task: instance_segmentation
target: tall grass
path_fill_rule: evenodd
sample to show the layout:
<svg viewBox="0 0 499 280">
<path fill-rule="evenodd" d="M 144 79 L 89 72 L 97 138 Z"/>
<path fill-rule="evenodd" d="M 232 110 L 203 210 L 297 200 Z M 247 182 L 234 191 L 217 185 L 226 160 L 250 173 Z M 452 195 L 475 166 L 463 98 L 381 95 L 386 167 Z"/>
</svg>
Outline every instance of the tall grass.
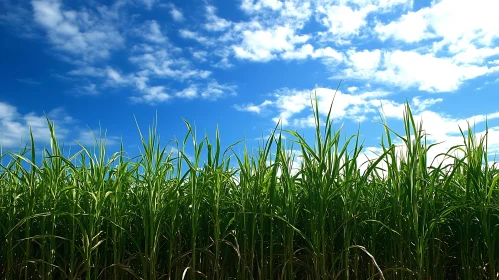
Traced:
<svg viewBox="0 0 499 280">
<path fill-rule="evenodd" d="M 339 279 L 497 279 L 499 270 L 499 194 L 498 190 L 499 170 L 488 162 L 487 135 L 477 139 L 469 127 L 462 131 L 463 143 L 438 156 L 441 160 L 431 163 L 427 153 L 439 144 L 427 144 L 422 124 L 416 123 L 407 104 L 404 117 L 405 131 L 399 135 L 385 124 L 385 133 L 380 144 L 382 152 L 375 160 L 364 162 L 362 155 L 364 148 L 358 134 L 345 138 L 340 130 L 334 130 L 330 111 L 325 120 L 320 120 L 317 101 L 311 103 L 315 113 L 316 133 L 314 141 L 310 143 L 297 132 L 277 128 L 256 150 L 249 151 L 243 142 L 222 149 L 218 129 L 214 141 L 206 136 L 199 141 L 194 129 L 186 121 L 187 133 L 183 140 L 162 144 L 154 123 L 145 136 L 139 129 L 142 145 L 140 157 L 129 158 L 123 149 L 113 155 L 106 155 L 105 140 L 97 140 L 92 151 L 82 145 L 77 153 L 67 157 L 57 141 L 53 123 L 48 122 L 52 138 L 50 149 L 43 150 L 42 159 L 37 159 L 34 138 L 21 152 L 4 154 L 0 168 L 0 278 L 6 279 Z M 184 152 L 187 147 L 194 152 L 191 157 Z M 234 152 L 241 144 L 243 152 Z M 395 143 L 402 143 L 403 148 L 397 148 Z M 177 149 L 166 149 L 173 144 Z"/>
</svg>

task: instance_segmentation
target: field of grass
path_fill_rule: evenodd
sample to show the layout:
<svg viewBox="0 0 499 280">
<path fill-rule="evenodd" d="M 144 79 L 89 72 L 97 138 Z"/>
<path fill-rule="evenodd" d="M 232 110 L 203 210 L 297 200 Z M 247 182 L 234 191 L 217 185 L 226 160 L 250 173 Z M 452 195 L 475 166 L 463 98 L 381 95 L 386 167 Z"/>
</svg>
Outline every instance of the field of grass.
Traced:
<svg viewBox="0 0 499 280">
<path fill-rule="evenodd" d="M 499 169 L 487 161 L 487 136 L 475 138 L 470 129 L 464 131 L 462 144 L 439 156 L 441 163 L 429 163 L 428 151 L 436 147 L 427 143 L 421 125 L 415 122 L 407 105 L 404 119 L 405 133 L 397 134 L 386 127 L 380 146 L 382 153 L 361 168 L 363 147 L 358 135 L 346 137 L 334 129 L 330 115 L 324 121 L 318 117 L 317 104 L 313 103 L 316 119 L 316 136 L 313 142 L 307 142 L 297 132 L 277 129 L 257 150 L 234 153 L 246 145 L 239 143 L 225 149 L 221 147 L 218 132 L 215 139 L 196 138 L 195 132 L 186 121 L 188 132 L 173 152 L 160 142 L 154 125 L 144 137 L 139 158 L 128 158 L 124 151 L 108 155 L 103 141 L 93 150 L 82 149 L 77 153 L 67 157 L 56 139 L 53 125 L 51 147 L 38 160 L 33 137 L 23 152 L 5 154 L 0 171 L 0 279 L 324 279 L 497 279 L 499 271 Z M 301 165 L 298 170 L 292 169 L 294 160 L 291 149 L 301 150 Z M 193 153 L 192 157 L 183 154 L 187 146 Z M 394 143 L 403 143 L 405 149 L 395 149 Z"/>
</svg>

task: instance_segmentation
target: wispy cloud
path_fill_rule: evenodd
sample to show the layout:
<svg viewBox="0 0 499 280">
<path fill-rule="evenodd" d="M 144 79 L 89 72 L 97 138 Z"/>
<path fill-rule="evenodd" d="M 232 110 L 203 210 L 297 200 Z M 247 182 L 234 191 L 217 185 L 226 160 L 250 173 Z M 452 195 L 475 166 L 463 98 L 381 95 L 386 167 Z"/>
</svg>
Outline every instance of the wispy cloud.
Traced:
<svg viewBox="0 0 499 280">
<path fill-rule="evenodd" d="M 200 16 L 192 19 L 183 6 L 151 0 L 118 1 L 111 5 L 66 2 L 59 0 L 32 0 L 29 5 L 14 5 L 12 1 L 2 0 L 0 4 L 9 8 L 12 12 L 0 14 L 0 25 L 9 19 L 21 23 L 21 19 L 35 26 L 44 34 L 53 55 L 69 63 L 73 69 L 65 70 L 67 77 L 76 80 L 74 93 L 96 95 L 111 87 L 128 87 L 132 101 L 153 104 L 172 101 L 176 98 L 194 98 L 215 99 L 236 94 L 234 86 L 222 80 L 219 71 L 240 66 L 249 61 L 262 64 L 277 60 L 291 63 L 308 60 L 321 61 L 333 77 L 372 83 L 382 91 L 407 90 L 415 89 L 433 93 L 457 91 L 464 84 L 479 77 L 495 75 L 499 72 L 499 47 L 493 44 L 499 39 L 498 20 L 494 13 L 498 4 L 493 0 L 480 0 L 471 4 L 464 0 L 451 0 L 434 1 L 424 8 L 414 11 L 413 0 L 353 0 L 347 1 L 325 0 L 241 0 L 236 6 L 243 16 L 229 16 L 213 4 L 204 2 L 193 11 Z M 156 4 L 166 17 L 159 17 L 150 11 Z M 265 107 L 252 106 L 254 112 Z"/>
<path fill-rule="evenodd" d="M 31 21 L 26 19 L 31 18 L 31 12 L 29 6 L 20 4 L 18 1 L 8 0 L 0 0 L 0 25 L 6 26 L 8 31 L 10 31 L 18 36 L 28 38 L 34 38 L 40 35 L 36 31 L 35 24 Z"/>
<path fill-rule="evenodd" d="M 251 103 L 244 105 L 234 105 L 235 108 L 239 111 L 252 112 L 258 114 L 260 114 L 263 110 L 269 106 L 274 104 L 273 102 L 269 100 L 265 100 L 265 101 L 258 105 Z"/>
<path fill-rule="evenodd" d="M 89 9 L 75 10 L 66 8 L 60 0 L 33 0 L 32 4 L 35 22 L 47 32 L 47 36 L 55 49 L 62 51 L 66 54 L 81 57 L 84 61 L 99 59 L 108 58 L 113 50 L 123 47 L 125 41 L 114 21 L 115 14 L 104 6 L 94 11 Z"/>
<path fill-rule="evenodd" d="M 186 29 L 180 29 L 179 32 L 180 36 L 186 39 L 190 39 L 198 42 L 204 45 L 214 45 L 216 41 L 208 37 L 204 36 L 197 32 Z"/>
<path fill-rule="evenodd" d="M 42 83 L 31 78 L 19 78 L 15 80 L 17 81 L 24 84 L 33 85 L 39 85 Z"/>
<path fill-rule="evenodd" d="M 169 12 L 173 20 L 177 22 L 181 22 L 185 20 L 183 13 L 174 5 L 172 4 L 164 4 L 169 10 Z"/>
<path fill-rule="evenodd" d="M 215 80 L 214 80 L 209 83 L 208 84 L 206 88 L 201 92 L 201 96 L 206 99 L 214 100 L 227 96 L 235 95 L 237 86 L 233 85 L 220 84 Z"/>
<path fill-rule="evenodd" d="M 215 7 L 211 5 L 206 5 L 205 10 L 206 8 L 206 23 L 204 24 L 204 28 L 209 31 L 223 31 L 228 29 L 233 23 L 216 15 L 216 7 Z"/>
</svg>

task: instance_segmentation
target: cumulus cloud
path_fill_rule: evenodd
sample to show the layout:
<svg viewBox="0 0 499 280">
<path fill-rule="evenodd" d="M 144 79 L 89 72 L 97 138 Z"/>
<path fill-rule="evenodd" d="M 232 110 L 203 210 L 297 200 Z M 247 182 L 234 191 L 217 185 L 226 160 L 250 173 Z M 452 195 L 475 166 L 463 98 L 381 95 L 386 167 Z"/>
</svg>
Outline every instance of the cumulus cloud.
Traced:
<svg viewBox="0 0 499 280">
<path fill-rule="evenodd" d="M 407 42 L 416 42 L 431 39 L 436 39 L 440 41 L 440 45 L 452 44 L 461 40 L 474 41 L 482 45 L 492 46 L 493 40 L 499 37 L 499 20 L 496 15 L 495 11 L 499 9 L 499 2 L 492 0 L 480 0 L 472 2 L 464 0 L 443 0 L 441 1 L 433 1 L 431 7 L 425 7 L 417 11 L 408 13 L 402 16 L 399 20 L 386 24 L 379 24 L 375 29 L 382 39 L 392 38 Z"/>
<path fill-rule="evenodd" d="M 267 61 L 272 59 L 279 53 L 286 51 L 293 51 L 296 44 L 304 43 L 310 38 L 305 35 L 296 35 L 294 30 L 286 26 L 278 26 L 268 29 L 251 31 L 247 30 L 243 32 L 243 40 L 242 44 L 233 47 L 236 57 L 246 59 L 257 61 Z"/>
<path fill-rule="evenodd" d="M 433 1 L 429 7 L 425 7 L 417 11 L 412 11 L 389 23 L 378 23 L 374 30 L 382 41 L 392 39 L 400 42 L 426 44 L 434 54 L 439 53 L 457 64 L 464 65 L 469 64 L 479 66 L 484 66 L 484 62 L 488 59 L 499 55 L 499 50 L 495 43 L 499 36 L 499 20 L 495 12 L 499 7 L 499 2 L 492 0 L 467 1 L 463 0 L 452 1 L 448 0 Z"/>
<path fill-rule="evenodd" d="M 422 91 L 435 92 L 448 92 L 457 90 L 465 81 L 494 72 L 498 70 L 492 67 L 456 63 L 453 59 L 438 57 L 431 53 L 422 54 L 415 51 L 389 51 L 381 52 L 377 50 L 370 51 L 366 50 L 360 52 L 352 50 L 348 52 L 348 63 L 349 67 L 344 70 L 344 74 L 349 77 L 367 80 L 373 80 L 383 84 L 400 87 L 406 89 L 411 87 L 415 87 Z"/>
<path fill-rule="evenodd" d="M 329 30 L 324 36 L 330 36 L 332 40 L 337 40 L 348 39 L 359 34 L 363 28 L 368 26 L 368 15 L 376 12 L 381 13 L 389 11 L 400 6 L 404 8 L 407 8 L 412 5 L 412 1 L 408 0 L 395 0 L 391 1 L 381 0 L 376 0 L 360 1 L 356 0 L 348 1 L 324 0 L 319 0 L 316 8 L 318 21 Z"/>
</svg>

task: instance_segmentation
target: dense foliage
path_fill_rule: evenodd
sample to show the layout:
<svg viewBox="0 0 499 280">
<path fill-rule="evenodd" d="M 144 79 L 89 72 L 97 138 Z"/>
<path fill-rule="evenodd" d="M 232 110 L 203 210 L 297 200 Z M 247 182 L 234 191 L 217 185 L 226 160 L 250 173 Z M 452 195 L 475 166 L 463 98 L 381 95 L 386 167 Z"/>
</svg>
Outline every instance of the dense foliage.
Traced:
<svg viewBox="0 0 499 280">
<path fill-rule="evenodd" d="M 235 153 L 233 147 L 245 145 L 241 142 L 222 150 L 218 133 L 213 143 L 207 137 L 197 142 L 195 132 L 187 122 L 188 134 L 172 151 L 161 145 L 153 125 L 144 141 L 139 158 L 127 158 L 125 151 L 106 156 L 105 141 L 97 141 L 95 152 L 82 146 L 78 153 L 66 157 L 56 140 L 53 125 L 48 123 L 52 134 L 51 149 L 43 152 L 43 159 L 38 159 L 33 138 L 22 152 L 5 155 L 0 170 L 0 279 L 324 279 L 495 279 L 499 272 L 499 195 L 498 188 L 499 170 L 487 161 L 487 135 L 477 139 L 469 129 L 462 132 L 463 143 L 440 155 L 436 163 L 429 162 L 428 151 L 437 147 L 427 143 L 421 124 L 416 124 L 408 106 L 404 117 L 405 135 L 396 134 L 386 126 L 379 157 L 366 163 L 363 159 L 363 147 L 356 134 L 345 140 L 339 131 L 334 131 L 330 114 L 322 124 L 317 111 L 317 103 L 313 103 L 316 125 L 316 138 L 310 144 L 297 132 L 276 130 L 257 150 Z M 296 154 L 300 156 L 301 167 L 293 169 Z M 192 147 L 192 158 L 184 153 L 186 147 Z M 404 148 L 398 148 L 393 143 L 401 143 Z M 301 153 L 290 153 L 291 148 Z"/>
</svg>

